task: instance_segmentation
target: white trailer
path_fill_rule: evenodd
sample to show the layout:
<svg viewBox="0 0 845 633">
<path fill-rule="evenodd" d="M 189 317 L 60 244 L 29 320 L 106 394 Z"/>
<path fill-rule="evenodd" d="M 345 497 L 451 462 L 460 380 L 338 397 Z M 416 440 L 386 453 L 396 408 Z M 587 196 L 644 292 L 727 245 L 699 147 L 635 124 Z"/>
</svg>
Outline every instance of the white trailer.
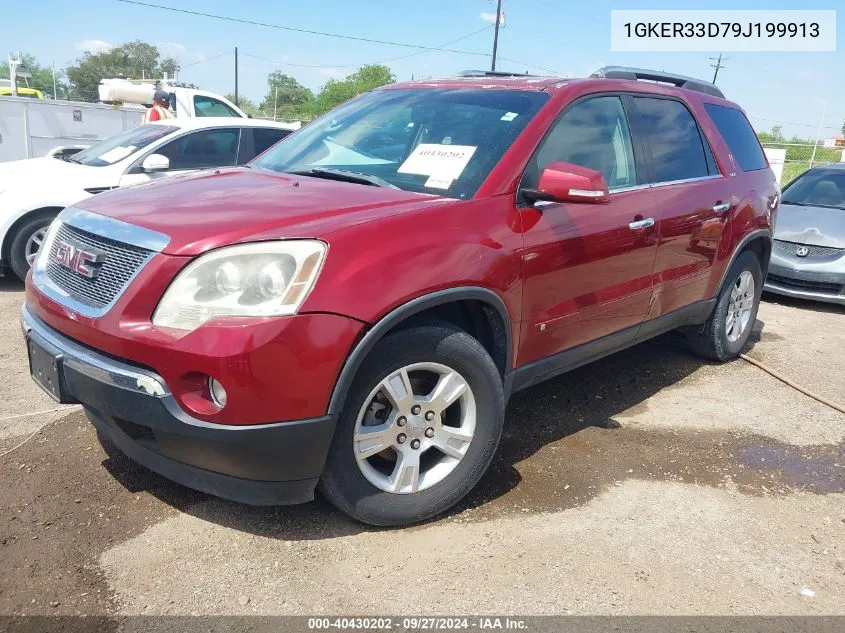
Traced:
<svg viewBox="0 0 845 633">
<path fill-rule="evenodd" d="M 0 96 L 0 162 L 45 156 L 64 151 L 72 153 L 125 130 L 141 124 L 146 108 L 142 105 L 122 103 L 94 103 L 48 100 Z M 171 99 L 177 118 L 215 116 L 247 117 L 245 113 L 223 97 L 213 93 L 194 89 L 165 87 Z M 124 80 L 105 80 L 101 86 L 101 97 L 105 94 L 112 98 L 120 97 L 120 93 L 111 82 Z M 106 84 L 109 89 L 104 93 L 102 89 Z M 132 86 L 132 90 L 137 91 L 138 86 Z"/>
</svg>

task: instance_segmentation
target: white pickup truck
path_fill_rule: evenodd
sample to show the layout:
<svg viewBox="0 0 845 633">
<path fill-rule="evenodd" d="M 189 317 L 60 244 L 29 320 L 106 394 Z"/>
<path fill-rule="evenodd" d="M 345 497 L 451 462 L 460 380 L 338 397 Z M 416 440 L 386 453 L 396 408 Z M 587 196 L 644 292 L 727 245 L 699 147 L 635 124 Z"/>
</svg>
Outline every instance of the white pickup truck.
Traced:
<svg viewBox="0 0 845 633">
<path fill-rule="evenodd" d="M 100 103 L 94 103 L 35 99 L 23 97 L 0 97 L 0 162 L 53 155 L 60 153 L 72 154 L 113 135 L 141 124 L 146 109 L 145 105 L 151 102 L 155 86 L 149 83 L 139 84 L 121 79 L 105 79 L 99 86 Z M 171 107 L 178 118 L 209 117 L 248 117 L 243 111 L 222 96 L 202 90 L 163 86 L 170 95 Z"/>
</svg>

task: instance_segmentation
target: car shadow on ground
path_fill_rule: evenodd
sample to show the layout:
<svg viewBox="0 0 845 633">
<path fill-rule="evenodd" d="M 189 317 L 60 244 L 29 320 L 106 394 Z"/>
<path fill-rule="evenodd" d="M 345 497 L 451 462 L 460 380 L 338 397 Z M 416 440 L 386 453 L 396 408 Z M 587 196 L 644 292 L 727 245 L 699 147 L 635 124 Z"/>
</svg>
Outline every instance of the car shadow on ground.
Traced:
<svg viewBox="0 0 845 633">
<path fill-rule="evenodd" d="M 0 277 L 0 293 L 7 292 L 22 292 L 24 289 L 24 283 L 17 278 L 13 273 L 6 272 L 5 276 Z"/>
<path fill-rule="evenodd" d="M 625 437 L 613 435 L 624 432 L 613 417 L 639 405 L 658 392 L 679 382 L 707 363 L 689 352 L 681 334 L 669 333 L 513 395 L 508 407 L 502 438 L 494 461 L 477 486 L 457 506 L 434 520 L 452 517 L 458 520 L 465 511 L 503 505 L 499 500 L 520 485 L 522 477 L 518 466 L 548 446 L 590 429 L 595 433 L 607 434 L 612 451 L 625 451 Z M 126 488 L 134 492 L 145 490 L 171 506 L 204 520 L 256 535 L 285 540 L 309 540 L 345 536 L 376 529 L 348 519 L 317 494 L 314 502 L 298 506 L 253 507 L 217 499 L 200 493 L 185 495 L 185 489 L 135 465 L 113 447 L 106 447 L 109 457 L 103 464 Z M 543 488 L 554 487 L 557 480 L 555 472 L 549 472 Z M 762 324 L 758 321 L 750 345 L 759 340 Z M 528 494 L 528 505 L 531 497 L 544 494 L 545 489 Z M 538 499 L 538 512 L 546 501 Z M 583 504 L 600 489 L 582 499 Z M 582 450 L 590 450 L 587 442 Z"/>
<path fill-rule="evenodd" d="M 787 307 L 813 311 L 845 315 L 845 305 L 841 305 L 837 304 L 792 297 L 764 291 L 762 298 L 763 302 L 779 305 Z"/>
</svg>

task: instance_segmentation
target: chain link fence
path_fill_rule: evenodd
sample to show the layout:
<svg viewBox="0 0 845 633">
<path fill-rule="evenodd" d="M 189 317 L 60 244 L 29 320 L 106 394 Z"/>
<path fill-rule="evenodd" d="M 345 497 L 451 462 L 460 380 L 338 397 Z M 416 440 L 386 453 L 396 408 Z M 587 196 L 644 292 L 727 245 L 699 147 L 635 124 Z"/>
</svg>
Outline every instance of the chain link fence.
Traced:
<svg viewBox="0 0 845 633">
<path fill-rule="evenodd" d="M 767 141 L 762 144 L 773 170 L 780 178 L 781 184 L 787 184 L 808 169 L 822 164 L 843 162 L 843 147 L 826 147 L 821 144 L 817 146 L 811 143 L 771 142 Z"/>
</svg>

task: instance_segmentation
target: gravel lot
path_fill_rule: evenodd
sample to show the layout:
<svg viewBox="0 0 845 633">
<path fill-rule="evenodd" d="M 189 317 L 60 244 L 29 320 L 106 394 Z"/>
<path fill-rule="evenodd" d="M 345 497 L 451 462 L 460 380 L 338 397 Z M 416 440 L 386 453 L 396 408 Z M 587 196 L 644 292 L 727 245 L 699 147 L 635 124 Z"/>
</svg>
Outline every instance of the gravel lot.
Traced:
<svg viewBox="0 0 845 633">
<path fill-rule="evenodd" d="M 546 614 L 845 614 L 845 416 L 795 391 L 743 360 L 716 366 L 692 357 L 674 335 L 665 336 L 516 395 L 510 405 L 497 459 L 477 490 L 446 518 L 407 529 L 377 531 L 346 520 L 323 501 L 289 508 L 252 508 L 211 498 L 166 481 L 102 446 L 79 409 L 7 419 L 56 407 L 29 379 L 17 318 L 23 295 L 20 283 L 0 279 L 0 369 L 4 376 L 0 406 L 0 455 L 33 437 L 0 459 L 0 614 L 448 614 L 478 612 Z M 845 308 L 766 297 L 758 318 L 765 326 L 750 354 L 829 399 L 845 401 Z"/>
</svg>

